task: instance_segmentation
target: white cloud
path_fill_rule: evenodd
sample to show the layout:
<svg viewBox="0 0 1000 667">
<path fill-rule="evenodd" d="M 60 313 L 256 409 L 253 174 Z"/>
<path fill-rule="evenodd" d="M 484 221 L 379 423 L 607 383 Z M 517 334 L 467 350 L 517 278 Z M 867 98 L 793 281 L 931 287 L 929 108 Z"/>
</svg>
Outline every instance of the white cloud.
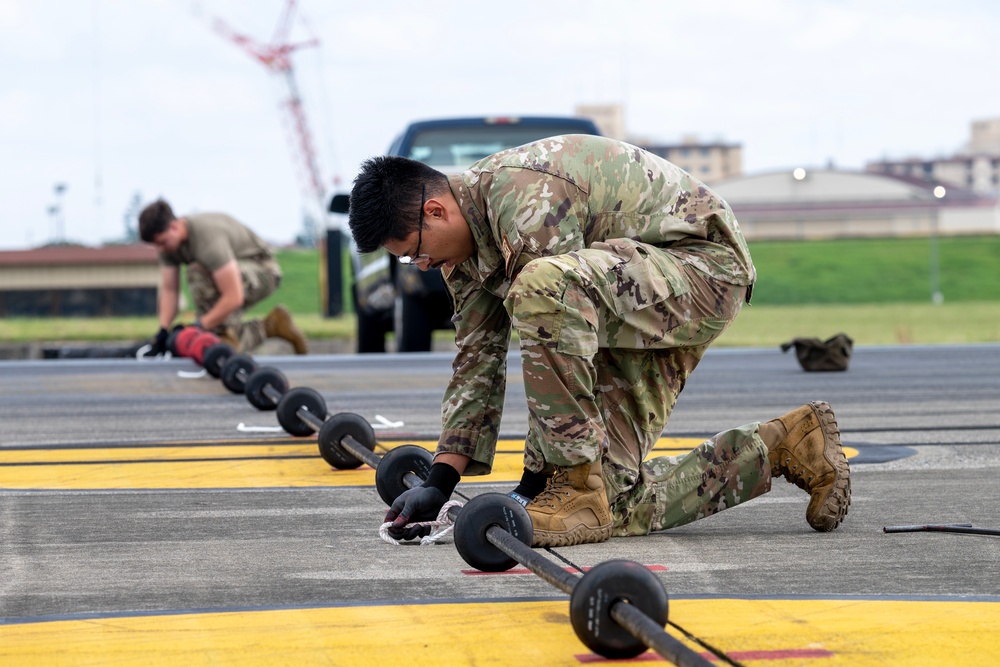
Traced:
<svg viewBox="0 0 1000 667">
<path fill-rule="evenodd" d="M 21 4 L 15 0 L 0 0 L 0 29 L 5 29 L 18 23 L 21 13 L 22 8 Z"/>
<path fill-rule="evenodd" d="M 325 179 L 349 180 L 361 159 L 381 152 L 410 119 L 442 116 L 539 113 L 568 114 L 580 102 L 624 102 L 629 132 L 669 142 L 690 133 L 744 144 L 745 166 L 754 171 L 829 160 L 851 167 L 882 156 L 947 152 L 965 143 L 970 120 L 1000 115 L 1000 43 L 995 38 L 1000 6 L 981 0 L 944 5 L 928 0 L 901 3 L 854 0 L 719 0 L 703 3 L 506 0 L 502 5 L 441 0 L 358 3 L 301 0 L 290 38 L 297 43 L 318 36 L 322 46 L 297 50 L 292 59 Z M 215 16 L 260 42 L 269 42 L 285 6 L 284 0 L 88 0 L 0 0 L 0 171 L 0 214 L 4 219 L 0 248 L 43 242 L 50 222 L 45 214 L 54 181 L 67 180 L 67 230 L 92 244 L 120 233 L 122 214 L 136 189 L 148 199 L 163 193 L 180 209 L 228 210 L 277 241 L 288 241 L 299 231 L 302 190 L 279 104 L 288 94 L 283 82 L 211 28 Z"/>
<path fill-rule="evenodd" d="M 34 116 L 32 109 L 34 105 L 31 93 L 21 90 L 7 90 L 0 93 L 0 126 L 6 127 L 12 133 L 23 132 L 29 125 Z"/>
</svg>

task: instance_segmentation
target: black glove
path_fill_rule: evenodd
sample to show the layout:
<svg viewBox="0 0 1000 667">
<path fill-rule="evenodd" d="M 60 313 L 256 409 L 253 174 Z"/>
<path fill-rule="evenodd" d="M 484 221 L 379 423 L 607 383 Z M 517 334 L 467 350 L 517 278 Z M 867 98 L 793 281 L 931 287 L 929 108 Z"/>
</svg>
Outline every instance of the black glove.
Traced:
<svg viewBox="0 0 1000 667">
<path fill-rule="evenodd" d="M 421 486 L 406 490 L 396 499 L 386 515 L 385 521 L 393 523 L 388 529 L 389 535 L 397 540 L 408 540 L 422 537 L 430 533 L 430 526 L 417 526 L 407 525 L 411 520 L 415 522 L 429 521 L 435 519 L 449 497 L 436 487 Z"/>
<path fill-rule="evenodd" d="M 150 340 L 150 348 L 143 356 L 148 357 L 152 357 L 164 354 L 167 350 L 167 345 L 168 333 L 167 329 L 161 327 L 155 336 Z"/>
<path fill-rule="evenodd" d="M 421 486 L 409 489 L 396 498 L 386 515 L 384 521 L 393 523 L 388 530 L 389 535 L 396 539 L 414 539 L 430 534 L 430 526 L 406 526 L 410 521 L 419 522 L 435 520 L 443 506 L 449 499 L 460 478 L 458 471 L 450 465 L 442 463 L 434 463 L 427 478 Z"/>
</svg>

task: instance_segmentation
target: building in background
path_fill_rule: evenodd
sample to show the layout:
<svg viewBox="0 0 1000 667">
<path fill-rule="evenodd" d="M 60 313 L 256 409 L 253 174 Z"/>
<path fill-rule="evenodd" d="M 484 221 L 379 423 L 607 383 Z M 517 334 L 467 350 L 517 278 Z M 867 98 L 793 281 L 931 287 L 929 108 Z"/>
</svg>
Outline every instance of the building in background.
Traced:
<svg viewBox="0 0 1000 667">
<path fill-rule="evenodd" d="M 930 182 L 938 182 L 988 195 L 1000 192 L 1000 118 L 972 121 L 969 142 L 954 155 L 929 159 L 914 157 L 897 160 L 886 160 L 871 162 L 866 165 L 866 171 L 918 179 Z"/>
<path fill-rule="evenodd" d="M 997 196 L 983 194 L 937 181 L 865 172 L 828 169 L 808 170 L 800 168 L 749 175 L 715 183 L 711 187 L 733 207 L 747 240 L 787 240 L 880 237 L 893 237 L 1000 233 L 1000 213 Z"/>
<path fill-rule="evenodd" d="M 645 141 L 632 141 L 650 152 L 666 159 L 707 184 L 738 177 L 742 174 L 742 145 L 738 143 L 702 142 L 694 135 L 686 135 L 679 144 L 658 144 Z"/>
<path fill-rule="evenodd" d="M 872 162 L 862 171 L 834 169 L 791 169 L 743 175 L 742 144 L 719 141 L 706 142 L 691 134 L 683 135 L 680 143 L 663 143 L 627 134 L 622 104 L 594 104 L 576 106 L 576 115 L 592 118 L 604 135 L 626 140 L 672 162 L 714 188 L 733 207 L 746 237 L 752 240 L 778 240 L 992 234 L 1000 233 L 1000 118 L 973 121 L 968 143 L 952 157 Z M 665 127 L 664 133 L 684 129 Z"/>
<path fill-rule="evenodd" d="M 696 135 L 683 135 L 680 143 L 660 143 L 652 139 L 630 136 L 625 127 L 624 107 L 620 104 L 584 104 L 576 106 L 575 115 L 592 119 L 598 127 L 603 135 L 628 142 L 640 147 L 677 165 L 700 180 L 709 183 L 720 180 L 734 178 L 742 175 L 742 145 L 738 143 L 728 143 L 719 141 L 701 142 Z"/>
<path fill-rule="evenodd" d="M 575 116 L 582 118 L 588 118 L 594 121 L 602 135 L 620 140 L 626 140 L 624 113 L 623 104 L 582 104 L 575 107 Z"/>
<path fill-rule="evenodd" d="M 156 249 L 152 245 L 139 244 L 94 248 L 79 246 L 51 246 L 22 251 L 0 251 L 0 317 L 39 317 L 148 316 L 156 314 L 160 271 Z"/>
</svg>

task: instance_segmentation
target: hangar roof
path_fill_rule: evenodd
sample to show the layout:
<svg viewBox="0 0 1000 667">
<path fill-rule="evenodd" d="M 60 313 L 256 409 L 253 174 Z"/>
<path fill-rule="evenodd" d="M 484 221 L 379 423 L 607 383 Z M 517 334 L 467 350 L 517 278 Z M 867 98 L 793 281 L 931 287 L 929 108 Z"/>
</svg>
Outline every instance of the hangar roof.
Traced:
<svg viewBox="0 0 1000 667">
<path fill-rule="evenodd" d="M 714 182 L 712 188 L 731 204 L 792 204 L 796 205 L 904 201 L 919 199 L 934 200 L 933 189 L 940 183 L 867 172 L 826 169 L 811 169 L 793 170 L 789 169 L 755 174 Z M 962 198 L 966 195 L 966 191 L 946 185 L 948 199 Z"/>
</svg>

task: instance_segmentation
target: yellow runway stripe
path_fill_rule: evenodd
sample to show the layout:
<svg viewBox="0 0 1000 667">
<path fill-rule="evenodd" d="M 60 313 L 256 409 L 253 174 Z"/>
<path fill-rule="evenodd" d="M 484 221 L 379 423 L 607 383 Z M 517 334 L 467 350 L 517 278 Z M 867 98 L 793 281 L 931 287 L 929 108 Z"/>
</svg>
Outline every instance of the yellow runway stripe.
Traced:
<svg viewBox="0 0 1000 667">
<path fill-rule="evenodd" d="M 307 438 L 256 443 L 243 440 L 228 444 L 216 443 L 176 443 L 138 447 L 61 447 L 0 450 L 0 465 L 13 464 L 44 464 L 113 461 L 135 462 L 225 458 L 270 458 L 294 456 L 319 456 L 317 441 Z M 656 455 L 686 453 L 699 441 L 693 439 L 672 439 L 662 438 L 655 449 Z M 402 444 L 415 444 L 434 452 L 437 441 L 379 441 L 385 448 L 391 449 Z M 524 441 L 507 439 L 498 441 L 498 452 L 523 451 Z M 376 453 L 381 455 L 385 450 L 377 448 Z"/>
<path fill-rule="evenodd" d="M 406 666 L 410 667 L 539 665 L 576 667 L 595 661 L 570 628 L 567 600 L 532 602 L 455 603 L 252 611 L 90 619 L 0 626 L 0 663 L 8 667 L 113 665 L 138 667 L 220 665 L 247 667 L 279 665 Z M 997 664 L 1000 659 L 998 603 L 864 600 L 687 600 L 671 600 L 670 620 L 746 664 L 873 667 L 964 666 Z"/>
<path fill-rule="evenodd" d="M 62 490 L 231 488 L 369 486 L 374 484 L 374 471 L 366 466 L 350 471 L 333 469 L 320 457 L 316 440 L 299 439 L 268 442 L 239 441 L 228 444 L 200 444 L 182 443 L 159 446 L 108 448 L 79 448 L 75 447 L 0 451 L 0 489 L 55 489 Z M 504 482 L 519 480 L 522 469 L 523 440 L 500 440 L 492 475 L 467 480 L 479 482 Z M 683 455 L 700 443 L 700 439 L 660 438 L 652 456 Z M 433 451 L 437 441 L 417 441 L 412 443 Z M 381 441 L 388 449 L 405 443 Z M 858 451 L 846 448 L 850 457 Z"/>
<path fill-rule="evenodd" d="M 366 466 L 353 470 L 334 470 L 320 457 L 316 441 L 312 439 L 286 440 L 270 442 L 235 442 L 231 444 L 177 443 L 157 447 L 81 448 L 75 447 L 0 451 L 0 488 L 78 490 L 121 489 L 258 488 L 267 487 L 374 486 L 374 471 Z M 492 474 L 474 481 L 516 481 L 521 475 L 523 440 L 500 440 Z M 662 438 L 658 454 L 685 452 L 697 442 Z M 417 441 L 412 443 L 433 451 L 437 441 Z M 382 441 L 390 449 L 404 442 Z"/>
<path fill-rule="evenodd" d="M 268 459 L 217 461 L 66 464 L 55 466 L 40 466 L 0 468 L 0 488 L 15 489 L 156 489 L 235 488 L 332 486 L 369 485 L 374 484 L 374 472 L 370 469 L 332 472 L 329 466 L 317 456 L 309 459 Z"/>
<path fill-rule="evenodd" d="M 64 463 L 115 462 L 120 461 L 128 463 L 147 461 L 159 461 L 224 458 L 267 458 L 296 456 L 319 457 L 316 442 L 301 441 L 296 443 L 220 445 L 193 445 L 183 444 L 146 447 L 29 449 L 0 452 L 0 464 L 49 464 Z"/>
</svg>

